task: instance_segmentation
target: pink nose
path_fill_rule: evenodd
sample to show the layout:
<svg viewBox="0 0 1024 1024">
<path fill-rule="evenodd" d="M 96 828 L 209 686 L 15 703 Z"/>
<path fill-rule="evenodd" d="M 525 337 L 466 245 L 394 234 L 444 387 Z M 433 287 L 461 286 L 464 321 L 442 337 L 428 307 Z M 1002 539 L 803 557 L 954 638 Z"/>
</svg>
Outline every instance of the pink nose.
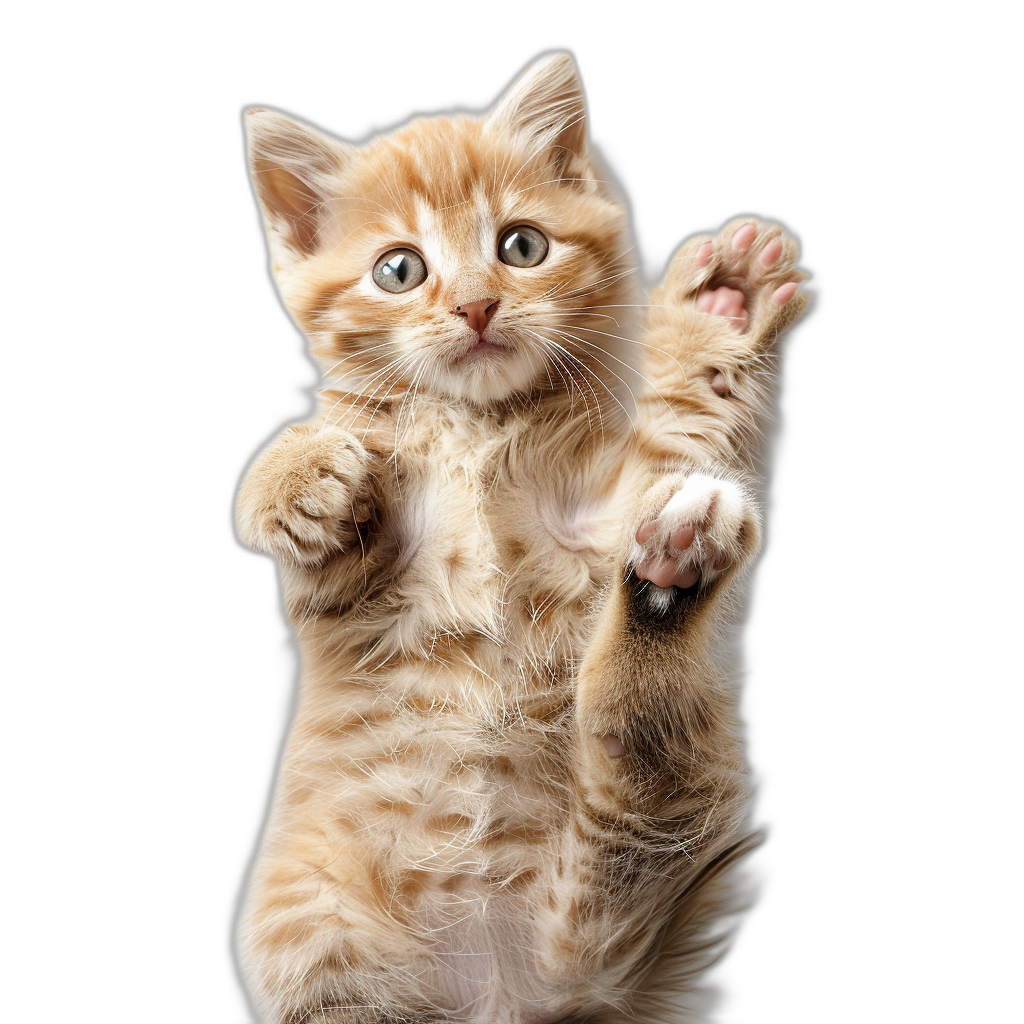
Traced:
<svg viewBox="0 0 1024 1024">
<path fill-rule="evenodd" d="M 457 306 L 449 312 L 455 315 L 466 318 L 469 327 L 481 336 L 497 310 L 499 303 L 498 299 L 490 298 Z"/>
</svg>

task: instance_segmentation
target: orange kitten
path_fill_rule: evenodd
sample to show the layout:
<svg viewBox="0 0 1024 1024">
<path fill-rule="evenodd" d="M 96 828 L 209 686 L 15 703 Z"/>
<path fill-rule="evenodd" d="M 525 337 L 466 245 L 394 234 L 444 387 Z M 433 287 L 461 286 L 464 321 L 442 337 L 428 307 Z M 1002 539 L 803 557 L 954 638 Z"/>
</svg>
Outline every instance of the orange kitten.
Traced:
<svg viewBox="0 0 1024 1024">
<path fill-rule="evenodd" d="M 268 1024 L 461 1020 L 488 1023 L 688 1020 L 681 1001 L 716 948 L 715 924 L 729 907 L 728 867 L 756 842 L 747 820 L 748 784 L 737 736 L 734 691 L 721 662 L 719 632 L 759 542 L 759 516 L 750 487 L 777 334 L 803 309 L 793 243 L 777 229 L 742 220 L 679 251 L 642 324 L 624 209 L 588 153 L 582 95 L 571 59 L 561 54 L 534 64 L 487 117 L 420 120 L 360 148 L 347 146 L 269 110 L 248 114 L 251 161 L 280 290 L 324 372 L 315 419 L 287 430 L 254 462 L 238 494 L 238 532 L 250 546 L 275 555 L 303 660 L 301 691 L 240 934 L 240 955 L 252 999 Z"/>
</svg>

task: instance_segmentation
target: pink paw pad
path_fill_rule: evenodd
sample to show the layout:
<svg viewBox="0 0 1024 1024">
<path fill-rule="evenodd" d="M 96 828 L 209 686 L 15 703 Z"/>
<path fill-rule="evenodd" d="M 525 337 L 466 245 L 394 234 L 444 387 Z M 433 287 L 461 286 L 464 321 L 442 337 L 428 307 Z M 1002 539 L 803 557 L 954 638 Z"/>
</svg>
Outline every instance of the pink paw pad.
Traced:
<svg viewBox="0 0 1024 1024">
<path fill-rule="evenodd" d="M 752 515 L 746 497 L 740 488 L 730 481 L 694 473 L 682 481 L 656 518 L 642 521 L 634 533 L 635 548 L 632 560 L 636 576 L 664 592 L 674 588 L 685 590 L 694 587 L 703 580 L 710 580 L 742 558 L 742 538 Z M 655 600 L 663 603 L 671 598 L 664 596 Z"/>
<path fill-rule="evenodd" d="M 601 737 L 601 744 L 608 756 L 613 758 L 622 757 L 625 753 L 625 748 L 618 736 L 610 734 Z"/>
<path fill-rule="evenodd" d="M 699 242 L 691 257 L 702 273 L 694 301 L 697 311 L 727 319 L 734 330 L 742 333 L 747 331 L 761 303 L 778 309 L 793 299 L 798 289 L 798 281 L 785 281 L 793 254 L 787 256 L 786 240 L 777 227 L 746 221 L 732 231 L 728 229 L 716 240 Z"/>
<path fill-rule="evenodd" d="M 699 572 L 692 567 L 679 568 L 678 559 L 649 557 L 642 560 L 637 566 L 635 570 L 638 577 L 650 581 L 656 586 L 664 588 L 672 587 L 689 588 L 699 581 Z M 696 536 L 696 529 L 693 525 L 685 524 L 672 532 L 668 539 L 669 550 L 680 555 L 690 548 Z M 655 522 L 649 522 L 642 525 L 637 531 L 635 537 L 638 544 L 642 546 L 647 544 L 655 534 L 657 527 Z"/>
</svg>

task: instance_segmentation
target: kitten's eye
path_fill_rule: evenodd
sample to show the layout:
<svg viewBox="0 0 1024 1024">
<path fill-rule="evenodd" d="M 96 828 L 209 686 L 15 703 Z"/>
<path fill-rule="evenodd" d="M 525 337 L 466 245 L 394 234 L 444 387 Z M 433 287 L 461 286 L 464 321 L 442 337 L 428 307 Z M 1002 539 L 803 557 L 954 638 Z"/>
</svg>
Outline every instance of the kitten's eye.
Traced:
<svg viewBox="0 0 1024 1024">
<path fill-rule="evenodd" d="M 427 268 L 421 256 L 412 250 L 403 248 L 390 251 L 379 258 L 374 267 L 372 275 L 374 282 L 385 291 L 397 293 L 413 290 L 427 278 Z"/>
<path fill-rule="evenodd" d="M 511 266 L 522 268 L 538 266 L 544 259 L 548 251 L 548 241 L 540 231 L 530 226 L 520 225 L 509 229 L 501 236 L 498 246 L 498 254 L 501 261 Z"/>
</svg>

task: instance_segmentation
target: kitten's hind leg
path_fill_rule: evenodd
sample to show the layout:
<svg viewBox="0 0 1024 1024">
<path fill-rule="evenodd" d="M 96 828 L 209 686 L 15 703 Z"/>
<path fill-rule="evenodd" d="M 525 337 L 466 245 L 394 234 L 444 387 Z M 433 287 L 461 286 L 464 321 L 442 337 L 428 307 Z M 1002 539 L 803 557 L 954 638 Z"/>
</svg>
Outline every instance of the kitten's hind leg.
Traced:
<svg viewBox="0 0 1024 1024">
<path fill-rule="evenodd" d="M 586 799 L 594 811 L 609 820 L 630 821 L 632 829 L 650 829 L 654 842 L 663 831 L 709 838 L 729 826 L 729 819 L 742 804 L 745 785 L 736 729 L 735 700 L 729 675 L 720 662 L 723 627 L 730 620 L 736 587 L 757 555 L 761 519 L 751 492 L 725 475 L 679 471 L 650 484 L 636 504 L 619 575 L 609 595 L 577 683 L 577 718 L 585 771 L 580 775 Z"/>
<path fill-rule="evenodd" d="M 374 870 L 330 828 L 331 814 L 290 815 L 273 822 L 274 831 L 256 866 L 246 912 L 239 931 L 239 960 L 251 998 L 264 1024 L 425 1024 L 439 1017 L 419 982 L 422 952 L 407 923 L 394 918 Z"/>
<path fill-rule="evenodd" d="M 672 474 L 651 487 L 641 502 L 632 551 L 626 564 L 638 580 L 649 582 L 647 602 L 654 613 L 668 611 L 680 592 L 696 587 L 706 589 L 725 574 L 747 565 L 757 550 L 760 530 L 758 512 L 751 496 L 738 484 L 731 480 L 696 472 L 688 475 Z"/>
<path fill-rule="evenodd" d="M 619 571 L 580 670 L 576 698 L 579 803 L 572 833 L 591 839 L 593 864 L 578 871 L 572 857 L 563 860 L 576 872 L 573 911 L 563 916 L 577 961 L 598 960 L 614 935 L 616 956 L 630 960 L 631 1016 L 635 1019 L 664 1019 L 640 1010 L 662 990 L 678 989 L 712 958 L 714 924 L 731 908 L 727 867 L 758 841 L 748 825 L 749 786 L 739 741 L 735 691 L 728 671 L 720 662 L 721 625 L 729 619 L 730 598 L 757 551 L 760 521 L 750 492 L 728 477 L 703 472 L 672 473 L 650 485 L 634 508 Z"/>
</svg>

